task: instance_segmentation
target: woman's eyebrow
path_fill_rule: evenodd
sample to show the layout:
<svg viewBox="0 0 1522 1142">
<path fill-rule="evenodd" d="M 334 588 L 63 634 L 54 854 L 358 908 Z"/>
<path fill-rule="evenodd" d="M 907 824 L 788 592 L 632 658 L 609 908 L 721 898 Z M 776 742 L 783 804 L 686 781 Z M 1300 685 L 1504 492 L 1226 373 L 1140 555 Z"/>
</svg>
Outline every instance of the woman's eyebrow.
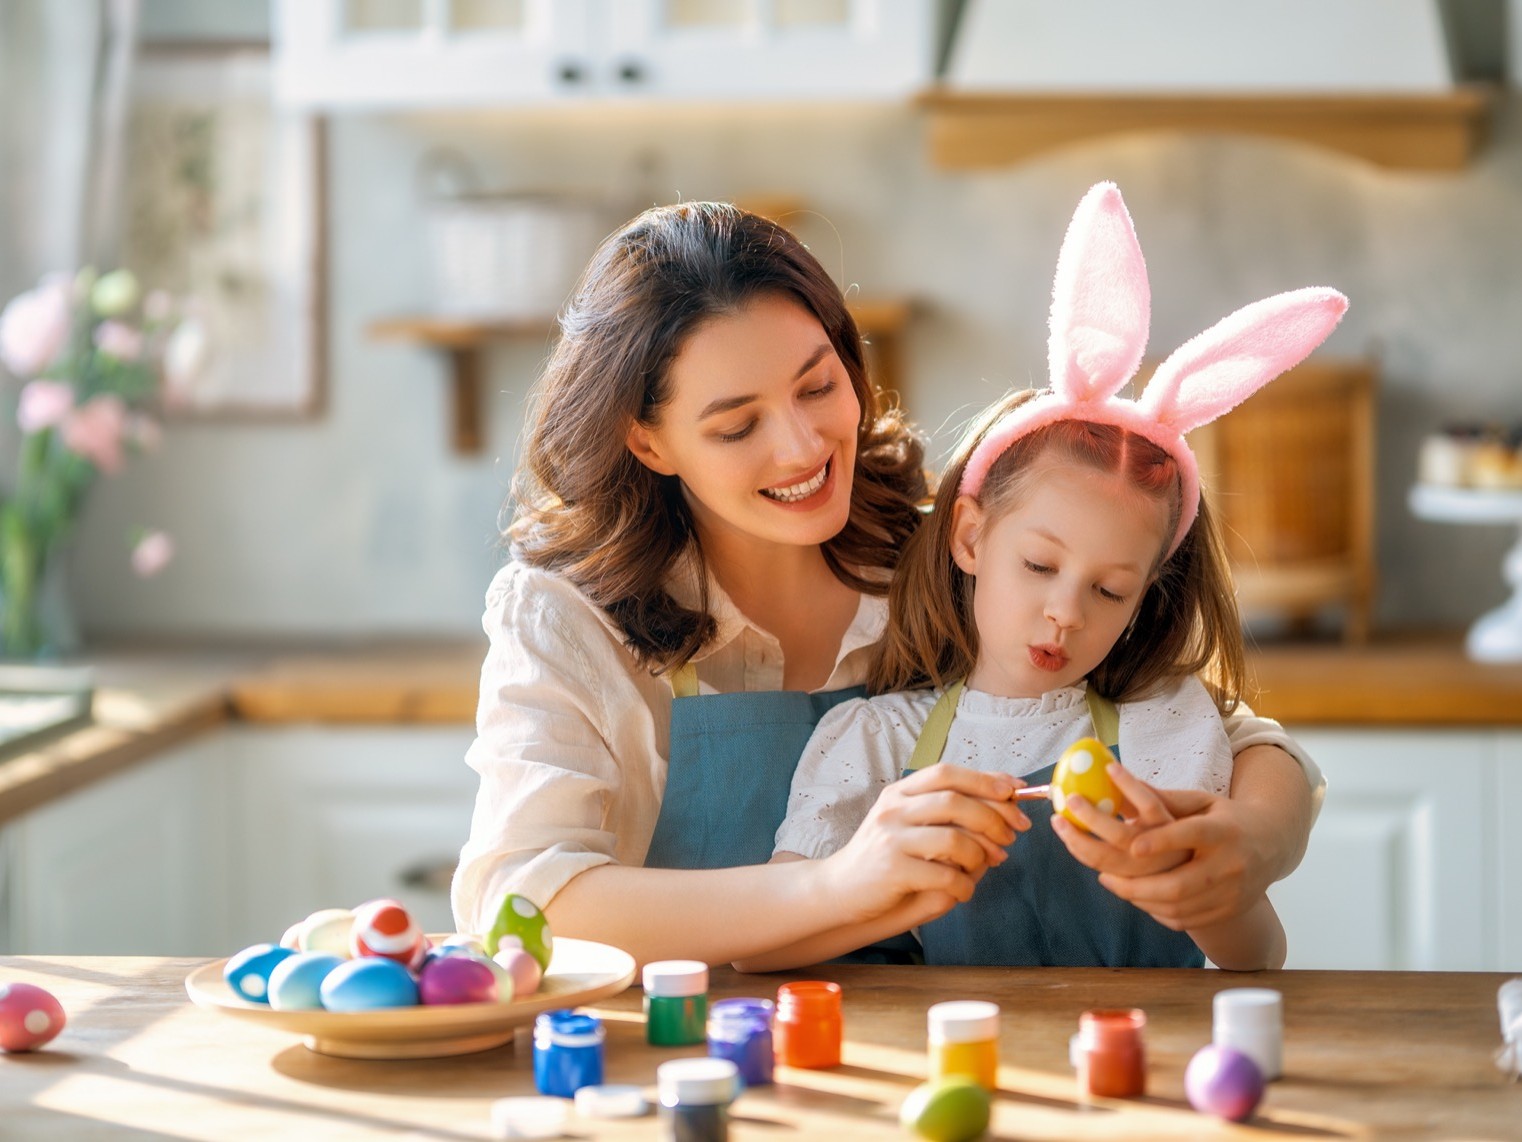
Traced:
<svg viewBox="0 0 1522 1142">
<path fill-rule="evenodd" d="M 696 419 L 700 421 L 714 415 L 734 410 L 758 399 L 757 394 L 745 394 L 715 400 L 706 405 L 699 413 Z M 795 373 L 793 380 L 800 379 L 832 351 L 832 345 L 827 342 L 816 347 Z"/>
</svg>

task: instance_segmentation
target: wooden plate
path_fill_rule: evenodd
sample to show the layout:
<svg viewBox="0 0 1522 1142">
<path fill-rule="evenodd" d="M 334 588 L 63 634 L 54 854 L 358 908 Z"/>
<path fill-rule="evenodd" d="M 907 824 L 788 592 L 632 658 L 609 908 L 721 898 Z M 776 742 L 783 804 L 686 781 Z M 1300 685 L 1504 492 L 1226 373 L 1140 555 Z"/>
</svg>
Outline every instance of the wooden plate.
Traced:
<svg viewBox="0 0 1522 1142">
<path fill-rule="evenodd" d="M 541 1011 L 580 1006 L 624 991 L 635 978 L 635 962 L 630 955 L 614 947 L 590 941 L 555 938 L 551 964 L 537 992 L 509 1002 L 390 1008 L 356 1012 L 313 1010 L 280 1011 L 239 997 L 223 979 L 224 959 L 204 965 L 186 977 L 186 992 L 195 1004 L 303 1036 L 304 1045 L 315 1052 L 348 1058 L 389 1059 L 441 1057 L 490 1049 L 511 1041 L 517 1027 L 531 1023 Z"/>
</svg>

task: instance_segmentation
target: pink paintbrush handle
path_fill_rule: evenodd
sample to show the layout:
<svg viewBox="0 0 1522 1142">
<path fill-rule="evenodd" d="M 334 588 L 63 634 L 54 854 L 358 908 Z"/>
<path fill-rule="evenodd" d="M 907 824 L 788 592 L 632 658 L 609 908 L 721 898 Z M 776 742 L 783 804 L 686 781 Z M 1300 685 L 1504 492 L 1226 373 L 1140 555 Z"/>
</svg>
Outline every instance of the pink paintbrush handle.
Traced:
<svg viewBox="0 0 1522 1142">
<path fill-rule="evenodd" d="M 1015 800 L 1019 801 L 1030 800 L 1044 800 L 1050 797 L 1051 786 L 1047 784 L 1024 787 L 1017 790 L 1015 794 Z"/>
</svg>

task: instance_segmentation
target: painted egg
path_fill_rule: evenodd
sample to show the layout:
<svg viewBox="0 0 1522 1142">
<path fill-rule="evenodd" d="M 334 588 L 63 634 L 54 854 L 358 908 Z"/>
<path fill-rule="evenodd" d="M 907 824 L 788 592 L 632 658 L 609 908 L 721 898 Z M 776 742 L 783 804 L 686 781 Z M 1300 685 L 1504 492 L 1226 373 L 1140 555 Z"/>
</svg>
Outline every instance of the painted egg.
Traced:
<svg viewBox="0 0 1522 1142">
<path fill-rule="evenodd" d="M 429 945 L 420 929 L 403 906 L 395 900 L 382 898 L 368 902 L 355 909 L 349 950 L 354 957 L 382 957 L 414 969 L 420 966 Z"/>
<path fill-rule="evenodd" d="M 305 1010 L 321 1008 L 320 986 L 327 975 L 346 961 L 346 958 L 323 952 L 303 952 L 290 956 L 276 965 L 269 978 L 268 1001 L 271 1007 L 280 1010 Z"/>
<path fill-rule="evenodd" d="M 485 952 L 494 957 L 502 948 L 520 947 L 537 961 L 542 971 L 547 971 L 552 954 L 552 937 L 546 917 L 536 905 L 525 897 L 510 893 L 504 900 L 485 941 Z"/>
<path fill-rule="evenodd" d="M 1060 757 L 1055 767 L 1051 782 L 1051 799 L 1054 810 L 1083 830 L 1085 826 L 1067 810 L 1066 799 L 1075 794 L 1082 795 L 1102 813 L 1113 815 L 1118 813 L 1124 797 L 1106 772 L 1106 766 L 1115 759 L 1113 754 L 1104 744 L 1093 738 L 1082 738 L 1067 748 Z"/>
<path fill-rule="evenodd" d="M 439 945 L 439 949 L 450 954 L 456 954 L 462 951 L 479 956 L 485 956 L 485 945 L 479 938 L 459 933 L 455 933 L 443 938 Z"/>
<path fill-rule="evenodd" d="M 321 952 L 347 958 L 351 956 L 351 938 L 354 921 L 354 912 L 346 908 L 329 908 L 314 912 L 297 925 L 297 949 L 304 952 Z"/>
<path fill-rule="evenodd" d="M 320 996 L 323 1008 L 333 1011 L 347 1012 L 385 1008 L 412 1006 L 418 1003 L 417 985 L 406 967 L 396 961 L 381 957 L 368 956 L 345 961 L 326 975 L 320 986 Z"/>
<path fill-rule="evenodd" d="M 419 1000 L 426 1005 L 440 1005 L 495 1002 L 498 998 L 497 976 L 484 961 L 468 955 L 447 955 L 434 960 L 423 968 L 418 980 Z"/>
<path fill-rule="evenodd" d="M 929 1142 L 968 1142 L 982 1135 L 988 1128 L 991 1112 L 991 1099 L 988 1091 L 973 1079 L 958 1075 L 937 1081 L 924 1083 L 913 1089 L 900 1107 L 900 1124 L 904 1129 Z"/>
<path fill-rule="evenodd" d="M 493 959 L 483 956 L 472 957 L 485 964 L 495 977 L 497 985 L 497 1001 L 504 1004 L 513 1002 L 516 992 L 516 985 L 513 975 L 504 967 Z M 533 965 L 537 974 L 537 963 L 532 961 L 532 957 L 527 957 Z"/>
<path fill-rule="evenodd" d="M 1250 1117 L 1263 1097 L 1265 1086 L 1261 1071 L 1250 1056 L 1233 1048 L 1213 1045 L 1202 1048 L 1191 1058 L 1185 1073 L 1185 1089 L 1189 1103 L 1195 1110 L 1231 1121 L 1242 1121 Z"/>
<path fill-rule="evenodd" d="M 512 978 L 513 994 L 520 997 L 532 994 L 537 990 L 542 980 L 543 972 L 538 961 L 522 948 L 509 946 L 502 949 L 491 959 Z"/>
<path fill-rule="evenodd" d="M 303 922 L 298 921 L 287 928 L 279 940 L 279 946 L 296 951 L 300 951 L 300 930 Z"/>
<path fill-rule="evenodd" d="M 268 1003 L 269 979 L 275 967 L 284 960 L 295 954 L 291 949 L 272 944 L 264 943 L 250 946 L 237 953 L 227 961 L 223 972 L 224 978 L 234 991 L 244 998 L 259 1003 Z"/>
<path fill-rule="evenodd" d="M 42 1046 L 55 1037 L 66 1025 L 66 1015 L 59 1001 L 48 991 L 31 983 L 0 983 L 0 1048 L 7 1052 L 29 1051 Z"/>
</svg>

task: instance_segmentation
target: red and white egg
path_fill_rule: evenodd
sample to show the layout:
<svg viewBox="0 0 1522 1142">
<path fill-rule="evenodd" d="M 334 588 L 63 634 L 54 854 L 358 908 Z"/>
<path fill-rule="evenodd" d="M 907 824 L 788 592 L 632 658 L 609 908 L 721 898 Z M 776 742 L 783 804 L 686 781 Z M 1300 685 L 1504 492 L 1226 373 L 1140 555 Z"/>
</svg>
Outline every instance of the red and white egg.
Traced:
<svg viewBox="0 0 1522 1142">
<path fill-rule="evenodd" d="M 374 956 L 392 960 L 414 970 L 420 966 L 430 944 L 404 906 L 394 899 L 382 898 L 365 903 L 354 910 L 349 950 L 352 957 Z"/>
</svg>

